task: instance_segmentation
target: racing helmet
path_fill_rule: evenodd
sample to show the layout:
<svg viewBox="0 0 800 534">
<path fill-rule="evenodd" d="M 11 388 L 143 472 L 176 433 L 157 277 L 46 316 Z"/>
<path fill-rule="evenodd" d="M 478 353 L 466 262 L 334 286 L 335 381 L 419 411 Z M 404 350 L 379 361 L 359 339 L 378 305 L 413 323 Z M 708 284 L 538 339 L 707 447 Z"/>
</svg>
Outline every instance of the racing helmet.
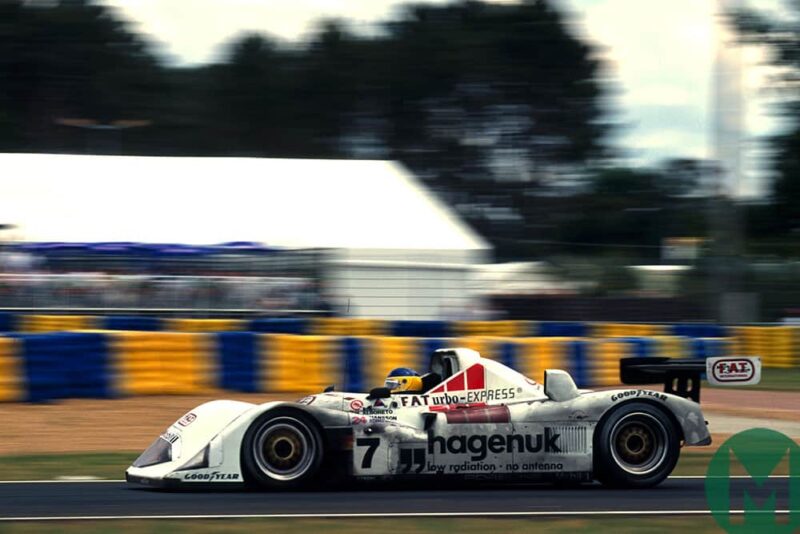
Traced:
<svg viewBox="0 0 800 534">
<path fill-rule="evenodd" d="M 385 385 L 392 393 L 411 392 L 418 392 L 422 390 L 422 380 L 419 374 L 413 370 L 408 368 L 396 368 L 389 373 L 385 381 Z"/>
</svg>

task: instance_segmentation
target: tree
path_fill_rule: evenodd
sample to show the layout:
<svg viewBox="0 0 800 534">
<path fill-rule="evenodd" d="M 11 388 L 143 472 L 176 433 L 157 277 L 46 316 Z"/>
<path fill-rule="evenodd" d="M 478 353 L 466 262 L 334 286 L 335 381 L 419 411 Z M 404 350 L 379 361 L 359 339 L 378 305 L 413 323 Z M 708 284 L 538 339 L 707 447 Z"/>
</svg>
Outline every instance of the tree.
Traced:
<svg viewBox="0 0 800 534">
<path fill-rule="evenodd" d="M 544 215 L 555 221 L 557 240 L 564 243 L 564 248 L 583 253 L 607 253 L 611 251 L 640 259 L 647 256 L 659 256 L 663 238 L 702 236 L 706 234 L 705 226 L 706 200 L 698 186 L 707 175 L 710 163 L 698 160 L 672 159 L 650 168 L 633 168 L 617 167 L 597 169 L 591 172 L 585 191 L 562 199 L 557 209 Z"/>
<path fill-rule="evenodd" d="M 141 39 L 127 30 L 125 23 L 109 9 L 83 0 L 70 0 L 42 7 L 32 3 L 11 0 L 0 3 L 0 87 L 0 141 L 4 150 L 84 150 L 75 131 L 65 134 L 56 123 L 63 118 L 86 119 L 103 123 L 114 120 L 149 119 L 153 109 L 149 97 L 158 92 L 159 74 L 155 59 Z"/>
<path fill-rule="evenodd" d="M 555 166 L 583 162 L 602 153 L 604 136 L 608 129 L 604 119 L 601 67 L 589 45 L 573 37 L 561 15 L 544 0 L 518 4 L 498 5 L 469 1 L 442 6 L 420 5 L 408 7 L 400 19 L 387 25 L 388 37 L 375 45 L 384 49 L 384 68 L 375 71 L 374 85 L 381 89 L 377 96 L 391 127 L 385 142 L 397 158 L 425 171 L 455 171 L 465 173 L 497 174 L 493 163 L 496 158 L 516 157 L 523 168 L 511 172 L 520 175 Z M 467 165 L 453 170 L 453 156 Z"/>
<path fill-rule="evenodd" d="M 760 12 L 751 10 L 739 10 L 730 14 L 742 41 L 749 44 L 764 45 L 769 52 L 768 63 L 780 68 L 773 79 L 774 87 L 782 96 L 785 101 L 778 111 L 791 123 L 787 132 L 769 138 L 772 166 L 775 176 L 771 190 L 771 199 L 774 205 L 773 222 L 762 221 L 762 226 L 783 233 L 800 231 L 800 4 L 787 2 L 784 7 L 794 12 L 792 17 L 770 18 Z"/>
</svg>

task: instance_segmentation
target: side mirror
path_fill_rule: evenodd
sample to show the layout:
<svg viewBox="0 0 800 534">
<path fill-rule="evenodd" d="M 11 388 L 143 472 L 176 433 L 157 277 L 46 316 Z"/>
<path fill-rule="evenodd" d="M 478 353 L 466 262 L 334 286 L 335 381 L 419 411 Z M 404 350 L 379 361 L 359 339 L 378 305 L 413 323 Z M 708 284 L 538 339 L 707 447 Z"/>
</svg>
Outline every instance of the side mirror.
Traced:
<svg viewBox="0 0 800 534">
<path fill-rule="evenodd" d="M 326 387 L 323 392 L 326 393 L 331 392 L 335 390 L 335 386 L 334 385 L 330 385 Z"/>
<path fill-rule="evenodd" d="M 569 374 L 562 370 L 546 370 L 544 376 L 544 390 L 546 395 L 553 401 L 560 402 L 570 400 L 579 396 L 580 394 L 573 380 Z"/>
<path fill-rule="evenodd" d="M 369 394 L 367 398 L 369 400 L 389 398 L 391 397 L 391 392 L 388 388 L 384 387 L 377 387 L 370 390 Z"/>
</svg>

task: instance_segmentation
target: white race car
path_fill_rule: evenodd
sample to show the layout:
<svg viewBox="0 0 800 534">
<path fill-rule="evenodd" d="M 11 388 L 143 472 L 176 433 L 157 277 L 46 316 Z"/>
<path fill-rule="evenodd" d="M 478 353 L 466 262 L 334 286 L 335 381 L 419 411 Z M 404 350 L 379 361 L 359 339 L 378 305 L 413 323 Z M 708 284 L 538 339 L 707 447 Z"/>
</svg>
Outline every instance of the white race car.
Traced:
<svg viewBox="0 0 800 534">
<path fill-rule="evenodd" d="M 626 384 L 665 383 L 665 392 L 646 389 L 580 390 L 565 371 L 547 370 L 543 386 L 498 362 L 480 357 L 476 351 L 460 348 L 439 350 L 432 354 L 429 372 L 422 376 L 422 392 L 394 394 L 383 386 L 366 393 L 335 392 L 333 387 L 295 402 L 270 402 L 259 405 L 229 400 L 207 402 L 181 417 L 149 446 L 125 472 L 128 483 L 156 487 L 213 484 L 239 484 L 277 489 L 300 488 L 335 475 L 359 479 L 417 479 L 422 481 L 450 477 L 584 481 L 598 480 L 611 486 L 648 487 L 662 482 L 674 469 L 682 446 L 709 446 L 711 438 L 699 404 L 700 380 L 704 372 L 713 383 L 749 384 L 760 380 L 760 359 L 743 357 L 696 360 L 672 360 L 665 358 L 628 358 L 621 360 L 621 379 Z"/>
</svg>

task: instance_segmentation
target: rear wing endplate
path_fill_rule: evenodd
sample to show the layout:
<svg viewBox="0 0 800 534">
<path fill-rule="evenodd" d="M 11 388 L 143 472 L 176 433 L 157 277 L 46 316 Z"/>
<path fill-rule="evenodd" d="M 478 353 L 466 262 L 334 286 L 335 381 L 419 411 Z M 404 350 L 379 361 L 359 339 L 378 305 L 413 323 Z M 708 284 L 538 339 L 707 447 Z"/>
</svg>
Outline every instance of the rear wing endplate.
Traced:
<svg viewBox="0 0 800 534">
<path fill-rule="evenodd" d="M 701 379 L 705 376 L 711 385 L 730 386 L 757 384 L 761 379 L 761 362 L 759 357 L 746 357 L 732 356 L 730 357 L 716 357 L 704 359 L 674 359 L 666 357 L 641 357 L 621 358 L 620 363 L 620 378 L 623 384 L 636 385 L 660 383 L 664 384 L 664 392 L 673 394 L 700 402 Z"/>
</svg>

